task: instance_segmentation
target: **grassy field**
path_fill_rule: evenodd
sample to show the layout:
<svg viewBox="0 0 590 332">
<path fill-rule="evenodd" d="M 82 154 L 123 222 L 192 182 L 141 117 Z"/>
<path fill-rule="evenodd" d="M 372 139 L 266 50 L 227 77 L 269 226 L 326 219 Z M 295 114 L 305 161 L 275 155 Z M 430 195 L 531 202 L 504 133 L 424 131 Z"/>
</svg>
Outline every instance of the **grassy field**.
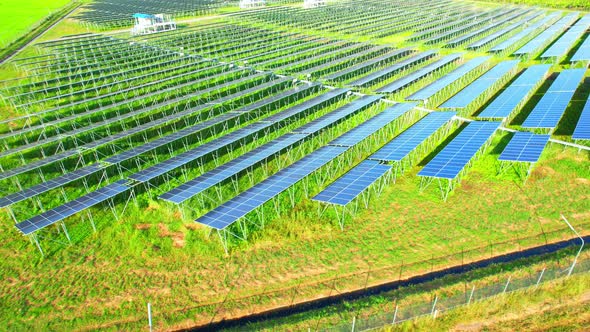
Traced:
<svg viewBox="0 0 590 332">
<path fill-rule="evenodd" d="M 572 237 L 571 233 L 558 217 L 562 212 L 583 234 L 590 234 L 589 153 L 551 143 L 526 184 L 511 170 L 499 175 L 497 158 L 510 135 L 506 133 L 498 133 L 487 153 L 477 162 L 447 202 L 443 202 L 435 185 L 420 192 L 420 180 L 416 175 L 419 168 L 437 152 L 418 158 L 421 162 L 393 183 L 388 184 L 379 198 L 373 197 L 355 218 L 347 221 L 345 230 L 341 231 L 331 211 L 318 218 L 319 204 L 303 197 L 294 208 L 268 222 L 266 228 L 252 233 L 249 242 L 234 242 L 229 257 L 225 255 L 216 236 L 155 197 L 167 188 L 165 184 L 157 188 L 155 193 L 140 195 L 137 205 L 131 204 L 120 220 L 114 220 L 108 212 L 93 208 L 99 232 L 93 233 L 91 227 L 78 216 L 67 221 L 73 245 L 66 244 L 63 236 L 54 231 L 44 241 L 49 256 L 41 258 L 34 246 L 20 236 L 4 212 L 0 217 L 0 252 L 4 258 L 0 263 L 0 302 L 0 325 L 9 330 L 59 330 L 82 329 L 138 330 L 146 327 L 145 303 L 152 302 L 156 327 L 160 329 L 184 328 L 231 316 L 237 316 L 326 295 L 336 287 L 340 291 L 362 288 L 368 283 L 376 284 L 467 261 Z M 78 32 L 80 27 L 67 19 L 45 37 Z M 326 135 L 323 141 L 363 120 L 362 116 L 353 118 Z M 582 103 L 577 101 L 566 113 L 579 114 Z M 357 162 L 371 152 L 362 150 L 352 159 Z M 569 135 L 572 127 L 569 122 L 563 126 L 563 135 Z M 19 75 L 7 68 L 0 77 Z M 321 186 L 313 186 L 310 196 L 319 191 Z M 462 257 L 461 252 L 473 250 L 467 257 Z M 256 177 L 261 178 L 262 170 L 257 170 Z M 24 54 L 35 54 L 32 48 Z"/>
<path fill-rule="evenodd" d="M 3 19 L 0 23 L 0 47 L 5 47 L 16 39 L 23 35 L 27 32 L 41 20 L 60 8 L 72 1 L 70 0 L 54 0 L 50 1 L 32 0 L 25 1 L 11 0 L 3 0 L 0 3 L 0 10 L 6 19 Z"/>
<path fill-rule="evenodd" d="M 498 1 L 494 1 L 494 3 L 508 3 L 521 5 L 538 6 L 552 8 L 566 9 L 577 10 L 584 10 L 586 11 L 590 10 L 590 3 L 585 0 L 502 0 Z"/>
</svg>

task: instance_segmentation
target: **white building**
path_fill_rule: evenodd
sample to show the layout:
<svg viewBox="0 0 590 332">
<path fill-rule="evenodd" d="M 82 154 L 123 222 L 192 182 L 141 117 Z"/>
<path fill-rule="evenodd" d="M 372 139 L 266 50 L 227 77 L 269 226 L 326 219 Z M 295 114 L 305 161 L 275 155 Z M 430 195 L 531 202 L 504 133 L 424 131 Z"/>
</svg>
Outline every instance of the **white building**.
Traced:
<svg viewBox="0 0 590 332">
<path fill-rule="evenodd" d="M 239 4 L 240 8 L 245 9 L 249 8 L 253 8 L 262 7 L 266 5 L 266 0 L 240 0 Z"/>
<path fill-rule="evenodd" d="M 133 15 L 135 21 L 135 25 L 132 30 L 132 35 L 142 35 L 174 30 L 177 28 L 176 23 L 168 15 L 160 14 L 153 15 L 137 13 Z"/>
<path fill-rule="evenodd" d="M 326 0 L 304 0 L 304 8 L 314 8 L 324 6 L 326 5 Z"/>
</svg>

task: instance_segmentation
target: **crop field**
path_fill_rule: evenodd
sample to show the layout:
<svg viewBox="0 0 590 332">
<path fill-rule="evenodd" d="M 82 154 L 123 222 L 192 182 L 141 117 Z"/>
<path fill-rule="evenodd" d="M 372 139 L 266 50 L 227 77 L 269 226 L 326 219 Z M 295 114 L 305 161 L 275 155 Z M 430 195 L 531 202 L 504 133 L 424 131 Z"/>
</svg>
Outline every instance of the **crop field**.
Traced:
<svg viewBox="0 0 590 332">
<path fill-rule="evenodd" d="M 308 301 L 339 292 L 350 291 L 500 254 L 571 238 L 573 232 L 562 222 L 562 214 L 581 233 L 590 235 L 590 71 L 590 13 L 461 1 L 341 1 L 308 10 L 293 2 L 271 3 L 265 9 L 237 10 L 234 3 L 126 0 L 120 3 L 100 0 L 84 6 L 9 63 L 0 66 L 0 236 L 4 258 L 0 264 L 0 302 L 0 324 L 12 330 L 92 329 L 133 330 L 146 328 L 146 304 L 151 303 L 157 330 L 188 328 Z M 127 26 L 128 11 L 159 10 L 179 18 L 200 16 L 180 22 L 177 30 L 140 36 L 117 30 Z"/>
<path fill-rule="evenodd" d="M 0 21 L 0 47 L 4 48 L 16 39 L 23 35 L 34 25 L 43 18 L 70 2 L 70 0 L 43 1 L 39 0 L 27 1 L 26 2 L 14 0 L 3 0 L 0 4 L 0 12 L 7 18 Z"/>
</svg>

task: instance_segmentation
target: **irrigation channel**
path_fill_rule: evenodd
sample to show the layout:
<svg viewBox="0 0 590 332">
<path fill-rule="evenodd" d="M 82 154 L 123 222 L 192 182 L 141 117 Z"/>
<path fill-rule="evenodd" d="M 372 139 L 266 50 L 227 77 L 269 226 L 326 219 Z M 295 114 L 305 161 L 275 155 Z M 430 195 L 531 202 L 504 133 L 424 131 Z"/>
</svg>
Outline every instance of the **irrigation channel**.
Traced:
<svg viewBox="0 0 590 332">
<path fill-rule="evenodd" d="M 570 239 L 500 255 L 473 262 L 450 267 L 401 280 L 396 280 L 365 288 L 316 299 L 287 306 L 279 307 L 269 310 L 245 316 L 215 322 L 182 330 L 180 331 L 209 331 L 248 326 L 248 324 L 287 317 L 292 315 L 320 309 L 339 304 L 345 301 L 353 301 L 395 290 L 399 288 L 427 283 L 449 275 L 458 275 L 488 267 L 494 264 L 500 264 L 511 263 L 523 259 L 553 253 L 566 248 L 579 246 L 581 241 L 577 236 Z M 584 242 L 590 242 L 590 234 L 583 237 Z"/>
</svg>

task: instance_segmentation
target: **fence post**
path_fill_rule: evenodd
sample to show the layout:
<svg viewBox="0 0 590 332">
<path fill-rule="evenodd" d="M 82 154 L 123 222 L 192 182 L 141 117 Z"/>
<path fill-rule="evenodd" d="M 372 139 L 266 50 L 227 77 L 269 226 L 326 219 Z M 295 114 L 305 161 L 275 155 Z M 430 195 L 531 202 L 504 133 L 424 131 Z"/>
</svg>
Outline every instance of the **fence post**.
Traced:
<svg viewBox="0 0 590 332">
<path fill-rule="evenodd" d="M 152 330 L 152 320 L 151 307 L 151 303 L 148 302 L 147 307 L 148 313 L 148 317 L 149 331 L 151 332 Z"/>
<path fill-rule="evenodd" d="M 438 296 L 436 295 L 434 300 L 431 312 L 431 314 L 434 318 L 436 316 L 434 316 L 435 314 L 436 306 L 438 298 Z"/>
<path fill-rule="evenodd" d="M 471 302 L 474 294 L 475 289 L 475 285 L 473 285 L 468 301 L 467 305 L 468 303 L 468 306 Z"/>
<path fill-rule="evenodd" d="M 506 293 L 508 287 L 511 280 L 511 276 L 509 276 L 509 277 L 503 291 L 503 293 Z"/>
<path fill-rule="evenodd" d="M 354 332 L 355 331 L 356 317 L 357 316 L 353 316 L 351 331 L 352 332 Z"/>
<path fill-rule="evenodd" d="M 394 311 L 394 313 L 392 323 L 392 325 L 395 325 L 395 323 L 397 316 L 398 311 L 398 307 L 397 303 Z"/>
<path fill-rule="evenodd" d="M 537 280 L 535 288 L 537 288 L 539 285 L 541 281 L 543 276 L 546 269 L 547 268 L 543 268 L 543 269 L 540 274 L 538 280 Z"/>
</svg>

